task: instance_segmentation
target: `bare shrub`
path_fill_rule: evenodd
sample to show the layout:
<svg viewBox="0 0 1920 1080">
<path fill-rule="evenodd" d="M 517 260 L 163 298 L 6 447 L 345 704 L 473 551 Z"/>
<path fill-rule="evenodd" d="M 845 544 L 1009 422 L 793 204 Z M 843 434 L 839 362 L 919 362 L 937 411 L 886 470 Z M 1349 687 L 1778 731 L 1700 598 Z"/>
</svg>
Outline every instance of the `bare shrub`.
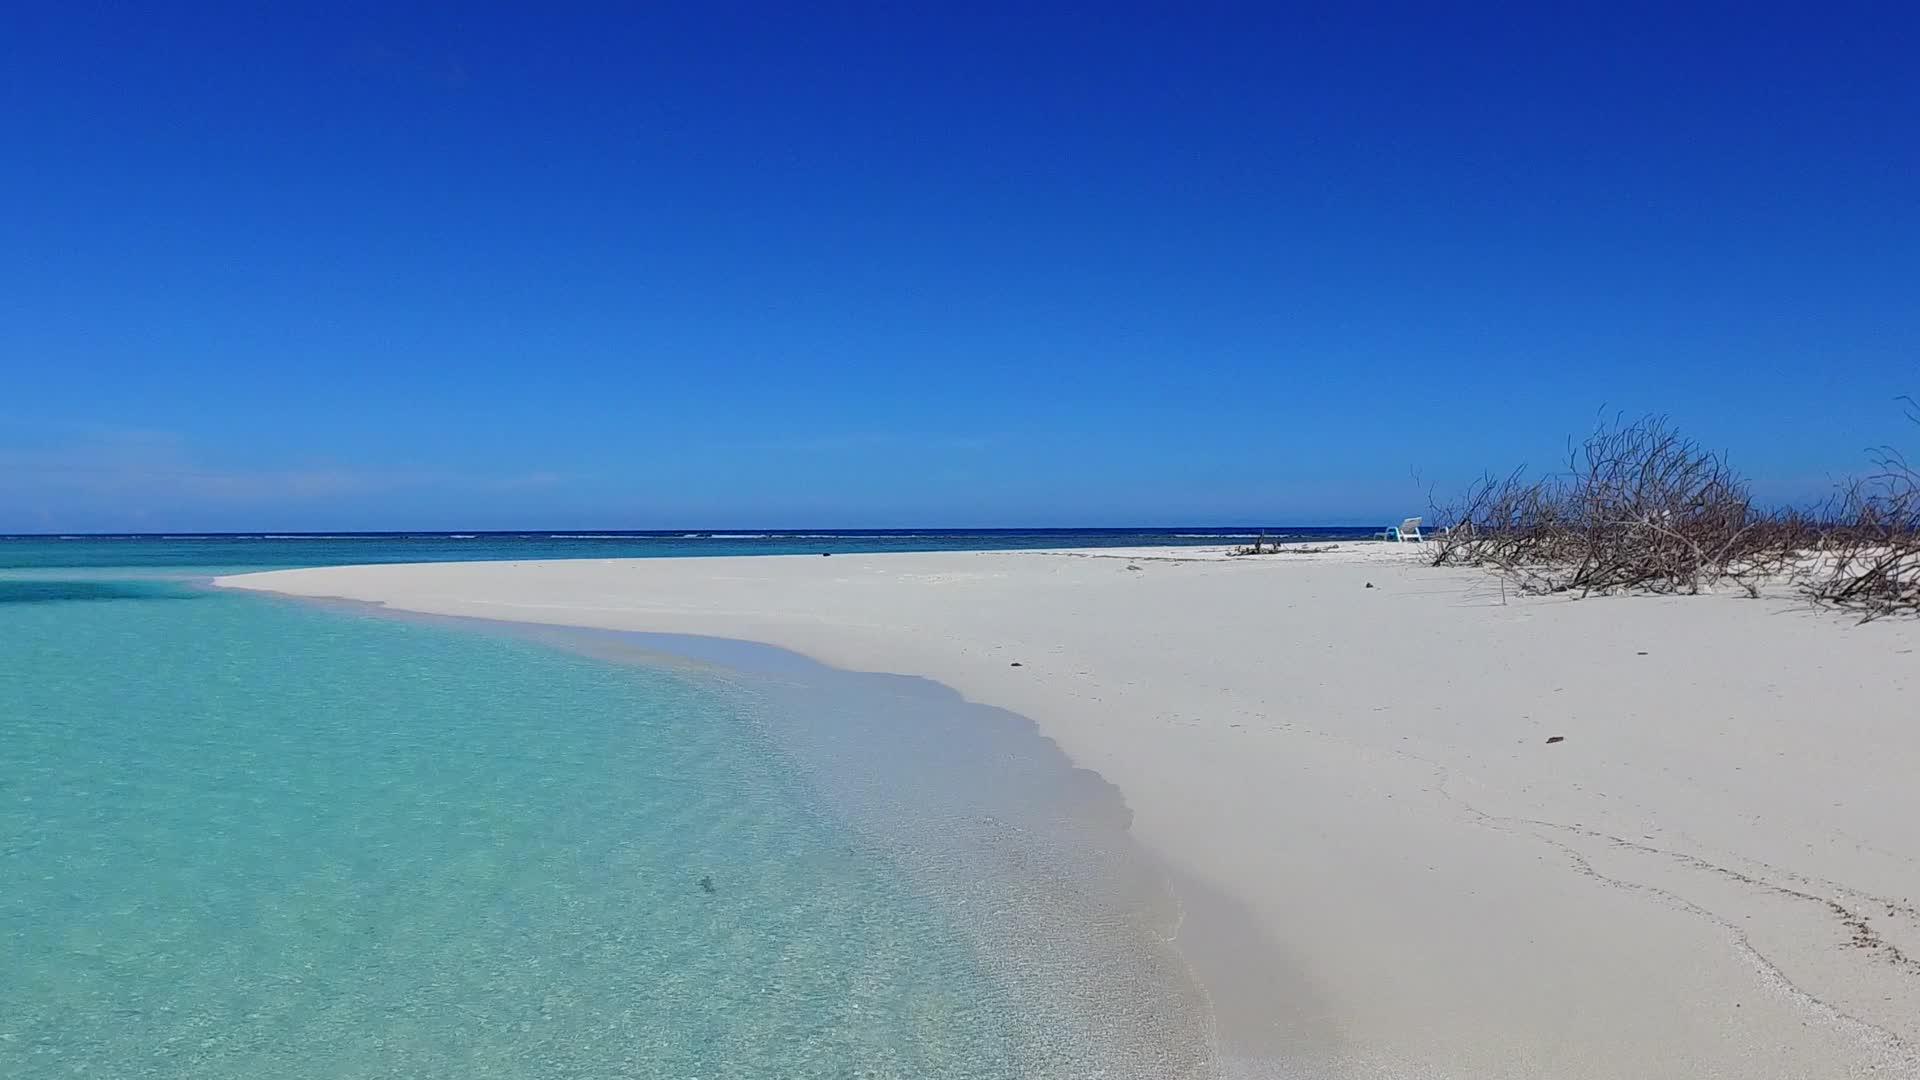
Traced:
<svg viewBox="0 0 1920 1080">
<path fill-rule="evenodd" d="M 1920 614 L 1920 473 L 1899 451 L 1889 446 L 1873 451 L 1874 473 L 1850 485 L 1838 501 L 1839 511 L 1822 534 L 1808 572 L 1803 575 L 1804 588 L 1813 599 L 1857 611 L 1864 621 L 1891 614 Z M 1908 419 L 1920 425 L 1920 409 L 1908 398 Z"/>
<path fill-rule="evenodd" d="M 1663 417 L 1603 423 L 1584 441 L 1570 446 L 1565 471 L 1531 480 L 1521 470 L 1502 476 L 1489 475 L 1472 485 L 1455 506 L 1435 510 L 1451 526 L 1438 536 L 1435 564 L 1486 566 L 1511 576 L 1523 591 L 1540 593 L 1638 591 L 1692 594 L 1723 580 L 1733 580 L 1751 592 L 1784 562 L 1779 538 L 1798 525 L 1758 512 L 1747 486 L 1722 456 L 1679 434 Z"/>
<path fill-rule="evenodd" d="M 1692 594 L 1728 582 L 1757 597 L 1766 583 L 1795 583 L 1813 600 L 1857 611 L 1864 620 L 1897 613 L 1920 615 L 1920 471 L 1891 446 L 1873 452 L 1874 471 L 1818 508 L 1763 511 L 1724 457 L 1678 434 L 1662 417 L 1650 417 L 1601 425 L 1585 441 L 1571 445 L 1564 472 L 1530 479 L 1522 469 L 1502 476 L 1489 474 L 1472 484 L 1454 505 L 1433 511 L 1451 526 L 1435 533 L 1435 565 L 1479 566 L 1505 574 L 1523 591 L 1536 593 L 1641 591 Z M 1908 418 L 1920 425 L 1920 406 L 1908 400 Z"/>
</svg>

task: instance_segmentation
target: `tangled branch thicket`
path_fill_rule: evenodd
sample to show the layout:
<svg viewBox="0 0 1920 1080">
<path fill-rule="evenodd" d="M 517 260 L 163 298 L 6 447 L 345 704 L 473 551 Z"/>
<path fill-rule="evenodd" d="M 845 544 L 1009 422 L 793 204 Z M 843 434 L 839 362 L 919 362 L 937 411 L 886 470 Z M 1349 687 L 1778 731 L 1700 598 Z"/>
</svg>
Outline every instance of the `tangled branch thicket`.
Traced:
<svg viewBox="0 0 1920 1080">
<path fill-rule="evenodd" d="M 1900 452 L 1889 446 L 1874 451 L 1874 473 L 1852 485 L 1841 499 L 1837 525 L 1822 532 L 1813 571 L 1806 575 L 1805 586 L 1814 599 L 1859 611 L 1865 619 L 1898 612 L 1920 613 L 1920 473 Z M 1920 407 L 1908 400 L 1908 419 L 1920 426 Z"/>
<path fill-rule="evenodd" d="M 1722 455 L 1681 435 L 1661 416 L 1602 424 L 1585 440 L 1570 447 L 1565 471 L 1531 479 L 1523 470 L 1480 478 L 1453 506 L 1436 508 L 1435 516 L 1450 525 L 1435 538 L 1434 564 L 1487 567 L 1506 575 L 1523 591 L 1537 593 L 1646 592 L 1684 594 L 1729 584 L 1755 596 L 1768 583 L 1791 583 L 1818 600 L 1854 608 L 1868 618 L 1900 611 L 1920 613 L 1920 476 L 1891 449 L 1880 454 L 1876 473 L 1822 510 L 1766 510 L 1756 505 L 1749 487 Z"/>
</svg>

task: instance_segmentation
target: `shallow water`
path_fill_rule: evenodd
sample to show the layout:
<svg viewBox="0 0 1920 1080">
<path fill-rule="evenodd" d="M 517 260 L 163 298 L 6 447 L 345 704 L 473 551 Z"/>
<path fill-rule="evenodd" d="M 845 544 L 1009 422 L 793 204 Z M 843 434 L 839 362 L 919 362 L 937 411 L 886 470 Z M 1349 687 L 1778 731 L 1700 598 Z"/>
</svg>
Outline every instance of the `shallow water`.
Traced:
<svg viewBox="0 0 1920 1080">
<path fill-rule="evenodd" d="M 98 574 L 66 581 L 41 575 L 0 585 L 0 1076 L 889 1077 L 1166 1076 L 1204 1073 L 1208 1030 L 1204 1007 L 1164 938 L 1177 913 L 1153 868 L 1129 845 L 1117 792 L 1066 762 L 1020 718 L 966 705 L 931 683 L 830 671 L 775 652 L 677 639 L 522 631 L 398 618 Z"/>
</svg>

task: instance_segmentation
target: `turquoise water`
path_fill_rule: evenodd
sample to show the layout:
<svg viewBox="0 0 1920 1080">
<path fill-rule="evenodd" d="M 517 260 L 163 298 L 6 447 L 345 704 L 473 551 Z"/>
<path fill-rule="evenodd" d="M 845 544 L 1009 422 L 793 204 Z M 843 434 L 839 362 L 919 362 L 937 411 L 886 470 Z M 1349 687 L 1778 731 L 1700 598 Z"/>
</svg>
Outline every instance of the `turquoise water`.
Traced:
<svg viewBox="0 0 1920 1080">
<path fill-rule="evenodd" d="M 968 706 L 924 683 L 827 671 L 783 655 L 663 639 L 494 630 L 444 621 L 396 619 L 156 580 L 153 566 L 59 578 L 44 565 L 0 580 L 0 1077 L 969 1077 L 1202 1075 L 1207 1051 L 1204 1007 L 1163 938 L 1174 913 L 1152 869 L 1129 848 L 1117 795 L 1068 766 L 1019 719 Z"/>
</svg>

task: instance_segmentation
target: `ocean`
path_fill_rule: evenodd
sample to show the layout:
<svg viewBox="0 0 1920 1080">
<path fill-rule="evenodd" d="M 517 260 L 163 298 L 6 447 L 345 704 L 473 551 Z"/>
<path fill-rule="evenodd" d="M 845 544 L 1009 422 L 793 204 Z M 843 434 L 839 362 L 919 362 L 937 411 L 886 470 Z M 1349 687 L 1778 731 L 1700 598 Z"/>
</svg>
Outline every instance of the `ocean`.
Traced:
<svg viewBox="0 0 1920 1080">
<path fill-rule="evenodd" d="M 158 571 L 207 576 L 220 572 L 371 563 L 577 558 L 615 558 L 965 550 L 1010 550 L 1059 547 L 1191 546 L 1247 543 L 1257 538 L 1286 542 L 1357 540 L 1376 536 L 1378 529 L 1357 527 L 1256 527 L 1236 526 L 1151 529 L 811 530 L 610 531 L 589 529 L 522 532 L 252 533 L 81 535 L 0 535 L 0 571 L 30 569 L 129 569 L 145 575 Z"/>
<path fill-rule="evenodd" d="M 1130 842 L 1120 793 L 1071 764 L 1023 718 L 973 705 L 923 680 L 835 671 L 769 648 L 731 643 L 408 617 L 206 588 L 203 578 L 247 568 L 431 559 L 1028 546 L 1093 542 L 1082 534 L 831 533 L 712 536 L 528 534 L 251 537 L 13 538 L 0 543 L 0 1077 L 628 1077 L 639 1078 L 1208 1076 L 1213 1066 L 1206 998 L 1168 943 L 1180 911 L 1164 875 Z M 1176 542 L 1114 531 L 1112 543 Z"/>
</svg>

